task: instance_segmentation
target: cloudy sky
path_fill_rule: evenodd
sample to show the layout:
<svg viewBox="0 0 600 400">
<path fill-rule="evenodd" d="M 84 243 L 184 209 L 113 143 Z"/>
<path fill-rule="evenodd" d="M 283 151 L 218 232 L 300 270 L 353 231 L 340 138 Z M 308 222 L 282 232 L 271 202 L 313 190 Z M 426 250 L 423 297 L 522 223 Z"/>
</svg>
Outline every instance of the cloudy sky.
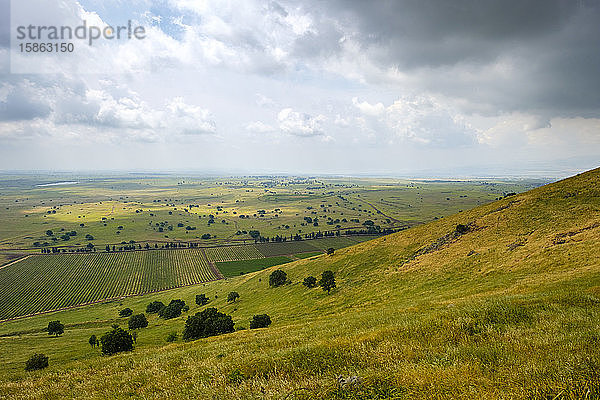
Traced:
<svg viewBox="0 0 600 400">
<path fill-rule="evenodd" d="M 231 173 L 341 174 L 463 176 L 538 174 L 556 176 L 600 166 L 600 1 L 454 0 L 367 1 L 357 0 L 254 1 L 196 0 L 43 0 L 0 0 L 0 170 L 178 170 Z M 100 27 L 124 25 L 129 20 L 146 28 L 144 40 L 100 40 L 92 46 L 77 42 L 73 54 L 36 56 L 19 53 L 14 38 L 18 24 L 79 26 L 83 20 Z"/>
</svg>

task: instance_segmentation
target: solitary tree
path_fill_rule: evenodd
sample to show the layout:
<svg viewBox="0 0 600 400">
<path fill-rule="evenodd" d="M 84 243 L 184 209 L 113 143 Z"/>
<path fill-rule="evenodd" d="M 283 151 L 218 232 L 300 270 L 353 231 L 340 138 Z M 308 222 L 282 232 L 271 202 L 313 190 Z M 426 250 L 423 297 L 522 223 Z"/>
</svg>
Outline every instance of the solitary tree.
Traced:
<svg viewBox="0 0 600 400">
<path fill-rule="evenodd" d="M 42 354 L 37 354 L 37 353 L 33 355 L 26 361 L 25 370 L 28 371 L 37 370 L 45 368 L 48 366 L 48 358 L 46 355 Z"/>
<path fill-rule="evenodd" d="M 305 278 L 303 282 L 303 285 L 309 288 L 313 288 L 315 287 L 317 283 L 317 279 L 313 276 L 309 276 Z"/>
<path fill-rule="evenodd" d="M 269 316 L 267 314 L 263 314 L 261 315 L 254 315 L 251 321 L 250 322 L 250 329 L 262 328 L 267 327 L 271 324 L 271 320 Z"/>
<path fill-rule="evenodd" d="M 283 271 L 279 269 L 271 273 L 269 279 L 269 285 L 273 287 L 277 287 L 283 285 L 287 282 L 287 274 Z"/>
<path fill-rule="evenodd" d="M 330 290 L 336 287 L 336 281 L 335 283 L 334 273 L 331 271 L 327 270 L 322 273 L 322 276 L 319 282 L 319 287 L 320 285 L 323 289 L 323 290 L 328 292 L 329 295 Z"/>
<path fill-rule="evenodd" d="M 240 296 L 237 292 L 233 291 L 228 294 L 227 301 L 230 302 L 235 302 Z"/>
<path fill-rule="evenodd" d="M 335 251 L 336 250 L 332 247 L 331 247 L 327 249 L 327 254 L 329 255 L 333 255 Z"/>
<path fill-rule="evenodd" d="M 96 336 L 95 335 L 91 335 L 88 341 L 92 348 L 93 348 L 98 344 L 98 340 Z"/>
<path fill-rule="evenodd" d="M 117 327 L 103 335 L 101 339 L 102 349 L 103 354 L 111 355 L 120 352 L 125 351 L 129 351 L 133 350 L 133 339 L 131 335 L 120 327 Z"/>
<path fill-rule="evenodd" d="M 48 334 L 58 336 L 64 333 L 64 324 L 61 324 L 60 321 L 50 321 L 47 328 Z"/>
<path fill-rule="evenodd" d="M 139 315 L 135 315 L 131 316 L 128 322 L 128 328 L 131 330 L 135 329 L 144 328 L 148 326 L 148 322 L 147 319 L 144 314 L 137 314 Z"/>
</svg>

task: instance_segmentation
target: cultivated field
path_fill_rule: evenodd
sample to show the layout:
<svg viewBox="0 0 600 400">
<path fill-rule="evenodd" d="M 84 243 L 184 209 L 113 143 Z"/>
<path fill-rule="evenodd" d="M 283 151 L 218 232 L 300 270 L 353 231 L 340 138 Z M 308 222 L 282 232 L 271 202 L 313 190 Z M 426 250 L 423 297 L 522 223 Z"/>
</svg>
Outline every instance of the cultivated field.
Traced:
<svg viewBox="0 0 600 400">
<path fill-rule="evenodd" d="M 23 176 L 1 175 L 0 183 L 0 251 L 39 249 L 52 247 L 81 248 L 90 244 L 102 249 L 106 244 L 119 246 L 134 241 L 142 246 L 178 242 L 196 242 L 204 246 L 228 243 L 255 243 L 249 232 L 256 231 L 267 238 L 303 236 L 325 231 L 365 230 L 369 220 L 379 229 L 395 229 L 427 222 L 492 201 L 509 192 L 522 192 L 542 182 L 468 181 L 453 182 L 404 180 L 390 178 L 380 179 L 265 177 L 204 178 L 166 175 L 149 176 L 129 175 L 100 177 L 96 176 L 27 175 Z M 63 185 L 39 186 L 61 181 L 68 182 Z"/>
<path fill-rule="evenodd" d="M 253 259 L 265 257 L 256 248 L 254 245 L 238 245 L 236 246 L 225 246 L 205 248 L 204 250 L 209 261 L 214 262 L 218 262 Z"/>
<path fill-rule="evenodd" d="M 103 300 L 167 289 L 218 279 L 219 275 L 208 264 L 214 262 L 222 274 L 227 277 L 255 271 L 268 267 L 289 262 L 290 258 L 280 256 L 287 255 L 308 253 L 312 255 L 322 253 L 318 250 L 333 247 L 337 249 L 373 238 L 367 235 L 355 238 L 340 237 L 278 243 L 224 246 L 190 249 L 125 251 L 108 253 L 29 255 L 10 264 L 10 259 L 0 271 L 0 320 Z"/>
<path fill-rule="evenodd" d="M 217 279 L 199 250 L 158 250 L 154 251 L 90 254 L 36 255 L 0 269 L 0 320 L 107 299 L 168 289 Z"/>
</svg>

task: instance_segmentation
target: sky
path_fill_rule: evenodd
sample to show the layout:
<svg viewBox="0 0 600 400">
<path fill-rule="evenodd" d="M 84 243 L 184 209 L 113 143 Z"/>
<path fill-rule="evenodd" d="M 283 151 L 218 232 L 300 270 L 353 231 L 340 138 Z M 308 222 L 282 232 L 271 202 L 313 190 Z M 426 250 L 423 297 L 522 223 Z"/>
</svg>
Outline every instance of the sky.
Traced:
<svg viewBox="0 0 600 400">
<path fill-rule="evenodd" d="M 325 174 L 452 177 L 473 176 L 563 176 L 600 166 L 600 1 L 506 0 L 380 0 L 231 1 L 223 0 L 14 0 L 0 0 L 0 170 L 63 170 L 182 171 L 231 174 Z M 85 23 L 105 29 L 129 23 L 144 27 L 144 39 L 98 40 L 92 46 L 80 40 L 71 54 L 26 54 L 18 51 L 17 26 L 77 26 Z"/>
</svg>

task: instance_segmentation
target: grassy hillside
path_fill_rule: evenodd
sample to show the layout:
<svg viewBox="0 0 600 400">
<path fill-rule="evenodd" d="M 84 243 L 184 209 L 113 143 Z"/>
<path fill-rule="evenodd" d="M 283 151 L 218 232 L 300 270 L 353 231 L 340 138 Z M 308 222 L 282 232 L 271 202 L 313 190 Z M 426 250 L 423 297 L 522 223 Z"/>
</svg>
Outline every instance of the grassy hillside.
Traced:
<svg viewBox="0 0 600 400">
<path fill-rule="evenodd" d="M 283 265 L 293 284 L 280 288 L 268 289 L 268 277 L 273 268 L 234 278 L 152 295 L 0 324 L 0 371 L 0 394 L 12 398 L 216 398 L 220 399 L 411 398 L 596 398 L 600 395 L 600 236 L 600 170 L 596 170 L 412 229 L 337 251 L 333 256 L 323 255 Z M 149 327 L 141 330 L 135 351 L 107 358 L 86 344 L 90 334 L 102 335 L 117 319 L 118 310 L 127 306 L 140 313 L 151 300 L 167 301 L 180 297 L 193 306 L 185 316 L 165 322 L 151 315 Z M 202 309 L 192 303 L 198 293 L 207 293 L 213 300 L 209 304 L 233 316 L 238 332 L 188 343 L 166 344 L 165 337 L 174 330 L 181 334 L 186 316 Z M 334 270 L 339 287 L 328 294 L 319 289 L 307 289 L 300 284 L 304 276 L 318 275 L 325 269 Z M 22 370 L 26 359 L 35 351 L 49 355 L 50 368 L 29 374 Z M 251 315 L 267 312 L 274 322 L 266 329 L 246 330 Z M 68 325 L 63 337 L 52 338 L 40 330 L 55 318 Z M 356 384 L 339 386 L 337 375 L 361 377 Z M 232 305 L 224 302 L 228 291 L 238 291 L 241 299 Z M 470 227 L 462 234 L 456 231 L 458 223 Z"/>
</svg>

